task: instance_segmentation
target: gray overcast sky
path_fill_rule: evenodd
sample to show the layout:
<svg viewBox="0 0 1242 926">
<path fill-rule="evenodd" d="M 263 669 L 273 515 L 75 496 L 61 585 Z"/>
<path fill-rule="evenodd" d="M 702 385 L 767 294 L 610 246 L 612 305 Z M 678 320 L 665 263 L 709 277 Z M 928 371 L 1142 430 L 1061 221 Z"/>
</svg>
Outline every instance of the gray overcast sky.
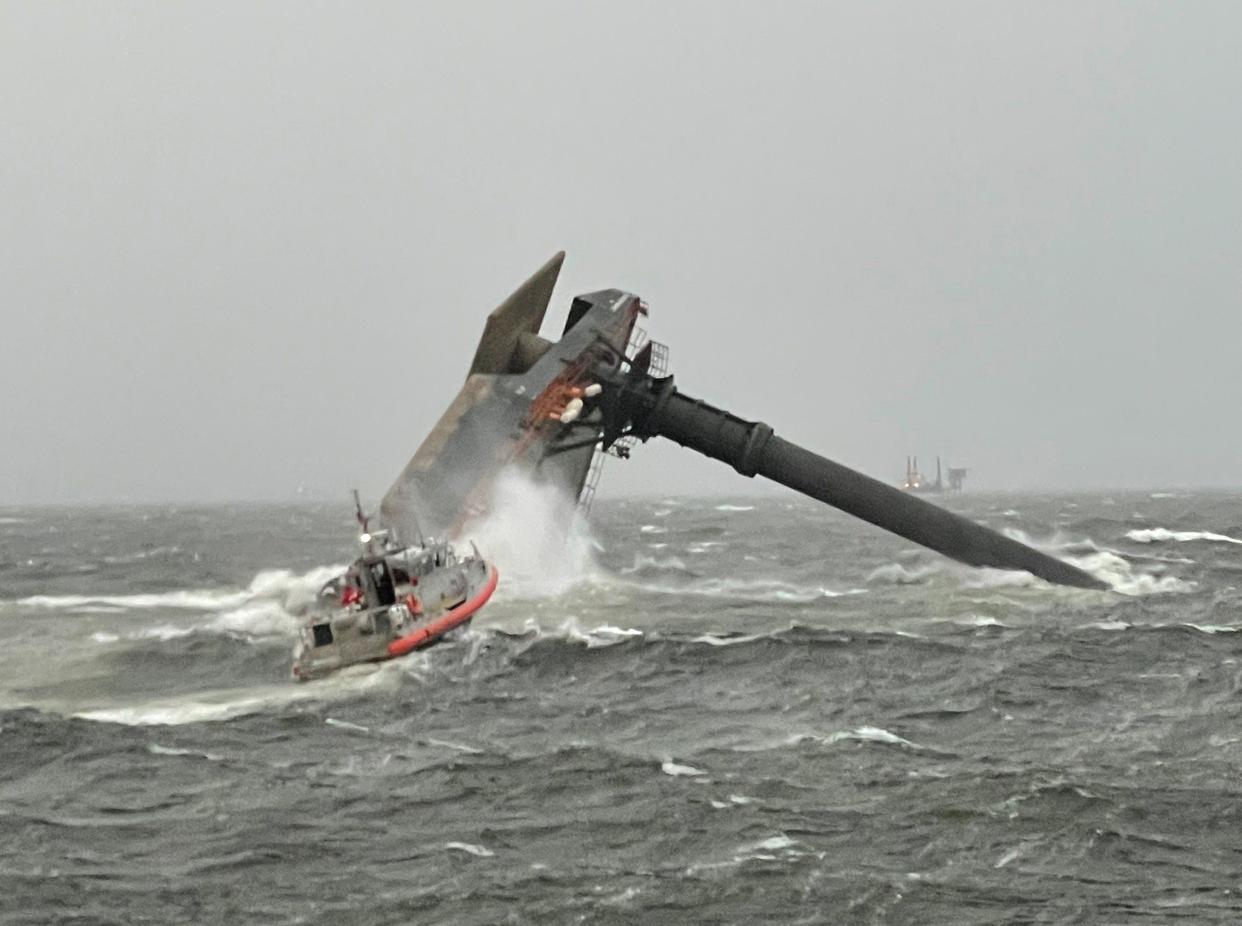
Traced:
<svg viewBox="0 0 1242 926">
<path fill-rule="evenodd" d="M 1242 5 L 1234 3 L 329 3 L 0 3 L 0 502 L 291 498 L 301 482 L 316 496 L 343 499 L 351 486 L 379 498 L 463 380 L 485 314 L 557 248 L 570 252 L 547 326 L 558 331 L 573 293 L 617 285 L 649 301 L 653 336 L 670 344 L 673 370 L 686 391 L 772 424 L 780 434 L 884 479 L 898 479 L 908 452 L 970 466 L 975 488 L 1242 484 Z M 746 491 L 741 476 L 677 448 L 648 447 L 605 471 L 605 492 Z"/>
</svg>

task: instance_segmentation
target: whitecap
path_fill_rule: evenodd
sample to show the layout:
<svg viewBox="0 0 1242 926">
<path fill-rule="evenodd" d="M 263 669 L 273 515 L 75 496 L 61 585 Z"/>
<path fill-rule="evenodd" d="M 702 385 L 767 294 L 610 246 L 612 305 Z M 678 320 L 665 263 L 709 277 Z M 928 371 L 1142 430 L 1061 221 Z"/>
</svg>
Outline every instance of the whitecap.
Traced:
<svg viewBox="0 0 1242 926">
<path fill-rule="evenodd" d="M 1048 583 L 1028 572 L 1017 570 L 1006 570 L 990 568 L 980 568 L 971 571 L 962 583 L 966 588 L 983 589 L 1038 587 L 1047 586 Z"/>
<path fill-rule="evenodd" d="M 709 633 L 691 638 L 690 642 L 706 644 L 711 646 L 720 647 L 749 643 L 761 639 L 764 635 L 760 634 L 729 636 L 720 636 Z"/>
<path fill-rule="evenodd" d="M 1203 624 L 1185 623 L 1184 625 L 1202 633 L 1213 635 L 1225 633 L 1237 633 L 1242 628 L 1232 625 L 1213 625 Z"/>
<path fill-rule="evenodd" d="M 269 711 L 300 702 L 346 696 L 361 691 L 372 691 L 381 687 L 398 684 L 400 663 L 408 662 L 408 658 L 385 663 L 393 671 L 387 672 L 374 666 L 354 667 L 335 673 L 332 678 L 305 685 L 272 685 L 240 690 L 227 690 L 204 693 L 192 698 L 163 699 L 144 703 L 86 709 L 75 712 L 74 717 L 86 720 L 135 726 L 182 725 L 204 722 L 218 722 L 241 716 Z"/>
<path fill-rule="evenodd" d="M 115 610 L 141 610 L 164 609 L 200 611 L 219 611 L 241 607 L 257 599 L 281 600 L 287 607 L 308 604 L 318 589 L 326 582 L 343 571 L 344 566 L 323 566 L 300 574 L 287 570 L 264 570 L 256 574 L 246 590 L 226 589 L 185 589 L 163 592 L 120 595 L 38 595 L 20 599 L 17 604 L 30 607 L 68 610 L 84 613 L 101 607 Z"/>
<path fill-rule="evenodd" d="M 750 845 L 741 847 L 738 851 L 777 851 L 790 848 L 796 845 L 796 841 L 783 833 L 770 838 Z"/>
<path fill-rule="evenodd" d="M 223 757 L 216 754 L 171 747 L 166 747 L 156 743 L 152 743 L 147 745 L 147 749 L 150 754 L 174 757 L 188 757 L 201 758 L 210 761 L 221 761 Z"/>
<path fill-rule="evenodd" d="M 428 738 L 425 742 L 429 745 L 450 749 L 464 753 L 474 755 L 483 754 L 484 750 L 462 744 L 432 738 Z"/>
<path fill-rule="evenodd" d="M 571 617 L 566 620 L 553 633 L 546 633 L 535 624 L 534 628 L 541 636 L 557 638 L 579 643 L 585 643 L 588 648 L 606 647 L 620 644 L 631 638 L 643 636 L 643 631 L 633 628 L 624 628 L 606 624 L 587 629 L 581 628 L 576 619 Z"/>
<path fill-rule="evenodd" d="M 1019 846 L 1008 851 L 994 864 L 994 868 L 999 869 L 1004 867 L 1019 857 L 1024 851 L 1025 846 Z"/>
<path fill-rule="evenodd" d="M 200 722 L 220 721 L 262 710 L 264 703 L 257 700 L 232 703 L 195 703 L 159 706 L 158 705 L 101 709 L 79 712 L 73 716 L 80 719 L 134 726 L 182 725 Z"/>
<path fill-rule="evenodd" d="M 1172 576 L 1155 576 L 1148 573 L 1136 572 L 1131 564 L 1120 556 L 1104 551 L 1083 557 L 1069 557 L 1070 562 L 1110 585 L 1113 591 L 1132 596 L 1141 596 L 1153 594 L 1175 594 L 1192 592 L 1195 588 L 1195 583 Z"/>
<path fill-rule="evenodd" d="M 220 614 L 211 623 L 211 629 L 227 633 L 234 633 L 252 636 L 291 636 L 296 634 L 300 625 L 299 619 L 290 613 L 278 602 L 271 600 L 260 600 Z"/>
<path fill-rule="evenodd" d="M 445 849 L 458 851 L 478 857 L 483 858 L 494 857 L 494 852 L 481 845 L 472 844 L 455 841 L 445 843 Z"/>
<path fill-rule="evenodd" d="M 167 608 L 189 610 L 211 610 L 240 605 L 250 597 L 247 592 L 218 590 L 179 590 L 170 592 L 107 596 L 75 595 L 37 595 L 18 600 L 18 604 L 38 608 L 77 610 L 102 606 L 116 610 Z"/>
<path fill-rule="evenodd" d="M 1005 627 L 1002 623 L 993 617 L 982 615 L 972 615 L 963 619 L 953 621 L 953 623 L 966 626 L 983 627 Z"/>
<path fill-rule="evenodd" d="M 675 762 L 670 758 L 666 758 L 662 761 L 661 768 L 662 772 L 668 775 L 676 777 L 686 776 L 693 777 L 701 777 L 707 775 L 707 772 L 688 765 L 679 764 Z"/>
<path fill-rule="evenodd" d="M 727 504 L 721 504 L 716 506 L 715 505 L 715 510 L 725 512 L 744 512 L 754 510 L 754 506 L 737 505 Z"/>
<path fill-rule="evenodd" d="M 189 636 L 195 632 L 195 628 L 191 627 L 162 624 L 137 631 L 127 635 L 127 638 L 132 640 L 153 639 L 164 642 Z"/>
<path fill-rule="evenodd" d="M 882 728 L 870 726 L 862 726 L 852 730 L 835 732 L 828 737 L 826 742 L 833 743 L 849 740 L 869 741 L 919 750 L 923 748 L 916 744 Z"/>
<path fill-rule="evenodd" d="M 1178 542 L 1190 542 L 1199 541 L 1238 544 L 1242 544 L 1242 539 L 1232 537 L 1217 533 L 1201 531 L 1173 531 L 1162 527 L 1146 529 L 1137 529 L 1128 531 L 1126 535 L 1129 539 L 1139 543 Z"/>
<path fill-rule="evenodd" d="M 899 563 L 892 563 L 874 569 L 866 578 L 867 583 L 882 582 L 899 585 L 921 583 L 930 577 L 940 572 L 942 567 L 938 565 L 932 565 L 917 567 L 910 569 Z"/>
</svg>

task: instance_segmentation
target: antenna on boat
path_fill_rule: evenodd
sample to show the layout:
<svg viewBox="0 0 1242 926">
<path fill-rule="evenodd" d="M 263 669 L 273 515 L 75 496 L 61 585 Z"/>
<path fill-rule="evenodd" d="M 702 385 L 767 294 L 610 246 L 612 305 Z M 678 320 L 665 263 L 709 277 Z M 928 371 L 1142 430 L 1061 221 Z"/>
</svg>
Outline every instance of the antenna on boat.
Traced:
<svg viewBox="0 0 1242 926">
<path fill-rule="evenodd" d="M 364 534 L 369 533 L 369 519 L 364 512 L 362 507 L 358 490 L 352 489 L 356 512 L 355 515 L 356 519 L 360 525 Z"/>
<path fill-rule="evenodd" d="M 409 518 L 412 525 L 417 536 L 420 547 L 426 548 L 427 544 L 416 514 L 412 509 L 409 512 Z"/>
</svg>

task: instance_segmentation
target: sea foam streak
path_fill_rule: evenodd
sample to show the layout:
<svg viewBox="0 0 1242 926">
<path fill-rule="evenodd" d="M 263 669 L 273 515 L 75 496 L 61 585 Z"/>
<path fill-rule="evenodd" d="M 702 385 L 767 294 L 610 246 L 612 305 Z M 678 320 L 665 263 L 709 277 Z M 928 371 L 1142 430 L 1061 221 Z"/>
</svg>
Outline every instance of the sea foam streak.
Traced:
<svg viewBox="0 0 1242 926">
<path fill-rule="evenodd" d="M 343 670 L 327 680 L 321 680 L 312 685 L 273 685 L 202 693 L 183 697 L 84 709 L 75 712 L 73 716 L 86 720 L 134 726 L 179 725 L 206 722 L 217 722 L 255 713 L 268 713 L 276 709 L 306 701 L 326 701 L 367 691 L 392 688 L 399 684 L 400 677 L 391 667 L 394 663 L 379 667 L 368 667 L 359 671 Z"/>
<path fill-rule="evenodd" d="M 1162 527 L 1146 529 L 1137 529 L 1128 531 L 1126 537 L 1133 541 L 1140 543 L 1181 542 L 1193 542 L 1197 541 L 1236 544 L 1242 545 L 1242 539 L 1232 537 L 1218 533 L 1198 531 L 1173 531 Z"/>
<path fill-rule="evenodd" d="M 309 603 L 318 588 L 343 570 L 344 566 L 323 566 L 298 574 L 286 569 L 260 571 L 245 590 L 211 589 L 189 589 L 155 593 L 140 593 L 128 595 L 38 595 L 20 599 L 17 604 L 30 607 L 86 612 L 100 607 L 119 610 L 154 610 L 223 611 L 248 605 L 258 601 L 281 602 L 290 607 Z"/>
<path fill-rule="evenodd" d="M 664 774 L 676 777 L 701 777 L 707 775 L 707 772 L 691 766 L 679 764 L 675 762 L 670 758 L 666 757 L 662 762 L 661 766 L 661 770 Z"/>
<path fill-rule="evenodd" d="M 459 851 L 474 856 L 482 858 L 494 857 L 494 852 L 480 845 L 466 843 L 458 841 L 453 841 L 445 844 L 445 849 Z"/>
</svg>

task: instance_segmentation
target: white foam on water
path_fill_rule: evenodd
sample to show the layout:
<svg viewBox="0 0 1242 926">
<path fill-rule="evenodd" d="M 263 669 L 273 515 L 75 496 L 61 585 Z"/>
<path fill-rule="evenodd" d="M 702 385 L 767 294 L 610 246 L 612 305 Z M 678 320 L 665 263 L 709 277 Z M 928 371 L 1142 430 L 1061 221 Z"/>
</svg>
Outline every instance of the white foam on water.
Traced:
<svg viewBox="0 0 1242 926">
<path fill-rule="evenodd" d="M 749 643 L 764 638 L 764 634 L 743 635 L 728 637 L 719 636 L 711 633 L 707 633 L 691 638 L 690 642 L 706 644 L 711 646 L 720 647 Z"/>
<path fill-rule="evenodd" d="M 660 534 L 667 533 L 667 528 L 655 525 L 642 525 L 640 528 L 640 533 L 655 534 Z"/>
<path fill-rule="evenodd" d="M 746 512 L 754 510 L 754 506 L 727 504 L 715 505 L 715 510 L 723 512 Z"/>
<path fill-rule="evenodd" d="M 687 765 L 679 764 L 673 761 L 672 757 L 665 757 L 662 761 L 661 770 L 664 774 L 676 777 L 702 777 L 708 774 L 706 771 Z"/>
<path fill-rule="evenodd" d="M 1242 545 L 1242 539 L 1237 538 L 1217 533 L 1201 531 L 1175 531 L 1161 527 L 1145 529 L 1137 529 L 1128 531 L 1126 537 L 1133 541 L 1141 543 L 1181 542 L 1194 542 L 1198 541 L 1235 544 Z"/>
<path fill-rule="evenodd" d="M 485 858 L 493 857 L 495 853 L 483 846 L 479 845 L 456 841 L 445 843 L 444 849 L 462 852 L 476 857 Z"/>
<path fill-rule="evenodd" d="M 325 724 L 331 726 L 356 732 L 366 733 L 368 734 L 372 732 L 368 727 L 351 722 L 329 717 L 325 719 Z"/>
<path fill-rule="evenodd" d="M 631 638 L 643 636 L 643 631 L 632 628 L 625 628 L 604 624 L 593 628 L 582 629 L 575 618 L 569 618 L 551 635 L 569 641 L 583 643 L 589 648 L 605 647 L 620 644 Z"/>
<path fill-rule="evenodd" d="M 875 742 L 919 750 L 923 748 L 914 743 L 888 731 L 882 728 L 870 726 L 862 726 L 851 730 L 839 731 L 830 734 L 823 742 L 831 743 L 853 740 Z"/>
<path fill-rule="evenodd" d="M 216 754 L 171 747 L 165 747 L 155 743 L 150 743 L 147 747 L 148 752 L 155 755 L 174 757 L 184 757 L 201 758 L 210 761 L 221 761 L 223 757 Z"/>
<path fill-rule="evenodd" d="M 1125 621 L 1117 619 L 1087 623 L 1084 627 L 1087 629 L 1092 629 L 1104 631 L 1123 631 L 1129 629 L 1132 625 Z"/>
<path fill-rule="evenodd" d="M 1021 530 L 1007 529 L 1003 532 L 1013 539 L 1053 556 L 1063 559 L 1109 585 L 1112 591 L 1131 596 L 1186 593 L 1194 591 L 1196 584 L 1173 576 L 1159 576 L 1137 570 L 1132 563 L 1119 553 L 1101 547 L 1092 540 L 1067 540 L 1058 537 L 1047 543 L 1037 543 Z M 1073 551 L 1087 551 L 1082 555 L 1076 555 Z"/>
<path fill-rule="evenodd" d="M 120 724 L 130 726 L 182 725 L 200 722 L 218 722 L 247 714 L 260 712 L 270 705 L 268 701 L 258 698 L 251 698 L 228 703 L 199 702 L 170 705 L 149 705 L 100 709 L 80 712 L 74 715 L 79 719 Z"/>
<path fill-rule="evenodd" d="M 1003 868 L 1023 854 L 1025 847 L 1021 845 L 1008 851 L 992 866 L 997 869 Z"/>
<path fill-rule="evenodd" d="M 943 571 L 943 567 L 938 564 L 908 568 L 898 563 L 893 563 L 876 568 L 869 573 L 865 581 L 869 583 L 878 582 L 898 585 L 921 584 L 929 578 Z"/>
<path fill-rule="evenodd" d="M 153 639 L 161 641 L 168 641 L 185 637 L 192 635 L 195 631 L 195 627 L 180 626 L 164 624 L 146 628 L 126 635 L 127 639 Z"/>
<path fill-rule="evenodd" d="M 18 600 L 18 604 L 29 607 L 65 610 L 76 613 L 117 613 L 134 610 L 178 610 L 208 612 L 237 612 L 223 614 L 211 625 L 226 631 L 268 633 L 287 632 L 297 623 L 286 611 L 308 605 L 323 584 L 343 571 L 344 566 L 319 566 L 301 574 L 285 569 L 259 571 L 245 590 L 211 589 L 185 589 L 166 592 L 92 596 L 88 595 L 34 596 Z M 285 615 L 278 620 L 275 616 L 278 609 Z"/>
<path fill-rule="evenodd" d="M 1028 572 L 1017 570 L 1004 570 L 985 567 L 971 570 L 963 576 L 962 585 L 967 588 L 982 589 L 1046 587 L 1050 584 Z"/>
<path fill-rule="evenodd" d="M 237 634 L 260 637 L 275 636 L 291 636 L 296 634 L 302 622 L 299 618 L 288 612 L 280 602 L 272 600 L 264 600 L 251 603 L 239 608 L 222 613 L 212 620 L 209 629 L 224 633 Z"/>
<path fill-rule="evenodd" d="M 1182 625 L 1203 633 L 1211 635 L 1226 633 L 1237 633 L 1242 627 L 1234 625 L 1214 625 L 1186 623 Z"/>
<path fill-rule="evenodd" d="M 738 851 L 764 851 L 771 852 L 791 848 L 796 845 L 796 841 L 783 833 L 765 840 L 746 846 L 741 847 Z"/>
<path fill-rule="evenodd" d="M 484 753 L 484 750 L 466 745 L 432 738 L 428 738 L 425 742 L 429 745 L 446 748 L 466 754 L 476 755 Z"/>
<path fill-rule="evenodd" d="M 85 608 L 100 606 L 117 610 L 176 609 L 208 611 L 240 605 L 251 597 L 244 591 L 210 590 L 178 590 L 170 592 L 104 596 L 76 595 L 37 595 L 18 600 L 18 604 L 29 607 L 68 610 L 73 611 Z"/>
<path fill-rule="evenodd" d="M 1173 594 L 1188 593 L 1195 590 L 1195 583 L 1172 576 L 1156 576 L 1149 573 L 1138 572 L 1130 562 L 1118 555 L 1104 551 L 1081 557 L 1067 557 L 1070 562 L 1111 586 L 1112 591 L 1131 596 L 1142 596 L 1156 594 Z"/>
<path fill-rule="evenodd" d="M 799 843 L 781 832 L 781 834 L 757 842 L 740 845 L 733 851 L 732 859 L 694 863 L 686 868 L 687 874 L 694 875 L 703 872 L 733 869 L 751 861 L 772 862 L 804 856 L 807 852 L 799 848 Z M 821 859 L 824 854 L 816 853 Z"/>
<path fill-rule="evenodd" d="M 953 621 L 953 623 L 966 626 L 983 627 L 1001 627 L 1006 626 L 993 617 L 982 615 L 971 615 L 971 616 L 958 620 Z"/>
<path fill-rule="evenodd" d="M 201 693 L 185 697 L 79 710 L 72 715 L 80 719 L 133 726 L 176 726 L 205 722 L 217 722 L 251 714 L 267 712 L 304 701 L 323 701 L 367 691 L 393 687 L 399 681 L 397 677 L 383 670 L 396 662 L 380 667 L 375 666 L 355 667 L 335 673 L 331 678 L 309 683 L 263 686 L 247 689 Z"/>
</svg>

